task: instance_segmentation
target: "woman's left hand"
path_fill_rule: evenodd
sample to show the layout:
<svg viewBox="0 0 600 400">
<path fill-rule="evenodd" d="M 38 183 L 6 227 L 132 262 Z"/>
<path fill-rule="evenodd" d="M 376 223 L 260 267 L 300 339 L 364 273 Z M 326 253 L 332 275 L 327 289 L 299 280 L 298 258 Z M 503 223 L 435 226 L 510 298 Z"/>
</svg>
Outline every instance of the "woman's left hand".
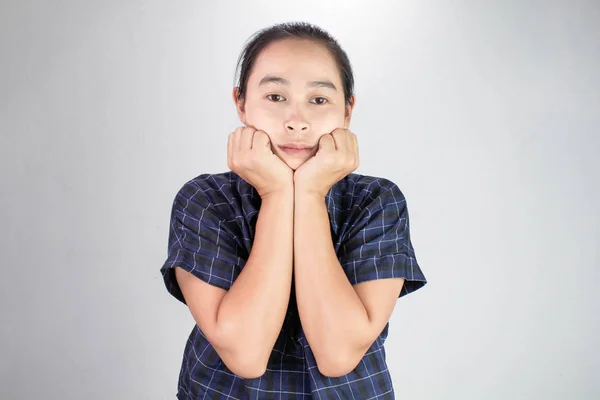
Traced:
<svg viewBox="0 0 600 400">
<path fill-rule="evenodd" d="M 332 186 L 340 180 L 358 168 L 359 164 L 359 157 L 357 136 L 348 129 L 337 128 L 330 133 L 320 137 L 319 144 L 319 148 L 315 156 L 308 160 L 297 169 L 294 174 L 294 182 L 296 194 L 299 191 L 306 194 L 314 194 L 324 198 Z"/>
</svg>

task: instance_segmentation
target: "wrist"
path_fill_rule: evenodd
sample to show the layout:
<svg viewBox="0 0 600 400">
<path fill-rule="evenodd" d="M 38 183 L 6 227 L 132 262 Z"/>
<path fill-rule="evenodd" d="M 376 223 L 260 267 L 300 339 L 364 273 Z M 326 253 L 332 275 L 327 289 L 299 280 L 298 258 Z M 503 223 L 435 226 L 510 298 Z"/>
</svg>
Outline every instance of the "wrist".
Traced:
<svg viewBox="0 0 600 400">
<path fill-rule="evenodd" d="M 295 201 L 303 201 L 309 202 L 313 201 L 320 202 L 324 202 L 326 196 L 328 191 L 325 191 L 313 188 L 300 188 L 296 185 L 294 193 Z"/>
<path fill-rule="evenodd" d="M 259 192 L 260 198 L 261 196 L 262 201 L 267 201 L 271 199 L 280 199 L 293 198 L 294 194 L 294 188 L 293 183 L 289 185 L 285 185 L 281 187 L 275 188 L 265 191 L 262 193 Z"/>
</svg>

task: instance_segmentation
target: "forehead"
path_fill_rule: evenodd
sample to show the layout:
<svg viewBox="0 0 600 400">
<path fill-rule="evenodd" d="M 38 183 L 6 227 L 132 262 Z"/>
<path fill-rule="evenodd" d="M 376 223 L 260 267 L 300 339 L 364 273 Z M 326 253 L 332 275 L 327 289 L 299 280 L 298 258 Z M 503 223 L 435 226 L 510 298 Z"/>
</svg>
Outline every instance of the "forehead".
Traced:
<svg viewBox="0 0 600 400">
<path fill-rule="evenodd" d="M 262 50 L 256 60 L 249 80 L 256 85 L 265 75 L 275 75 L 283 77 L 291 81 L 310 81 L 318 79 L 328 79 L 339 85 L 341 81 L 335 61 L 333 57 L 324 45 L 309 40 L 289 39 L 283 39 L 270 44 Z"/>
</svg>

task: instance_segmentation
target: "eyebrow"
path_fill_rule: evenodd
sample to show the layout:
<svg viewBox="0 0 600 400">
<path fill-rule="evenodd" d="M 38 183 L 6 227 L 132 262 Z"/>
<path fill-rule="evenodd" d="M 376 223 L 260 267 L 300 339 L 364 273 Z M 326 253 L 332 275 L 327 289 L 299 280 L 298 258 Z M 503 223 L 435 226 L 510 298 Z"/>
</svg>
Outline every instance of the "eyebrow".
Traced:
<svg viewBox="0 0 600 400">
<path fill-rule="evenodd" d="M 261 79 L 258 86 L 267 85 L 265 84 L 273 83 L 286 85 L 290 85 L 290 82 L 288 80 L 281 77 L 271 75 L 267 75 Z M 318 87 L 329 88 L 333 90 L 337 91 L 336 86 L 332 82 L 325 80 L 321 80 L 319 81 L 312 81 L 307 83 L 307 87 Z"/>
</svg>

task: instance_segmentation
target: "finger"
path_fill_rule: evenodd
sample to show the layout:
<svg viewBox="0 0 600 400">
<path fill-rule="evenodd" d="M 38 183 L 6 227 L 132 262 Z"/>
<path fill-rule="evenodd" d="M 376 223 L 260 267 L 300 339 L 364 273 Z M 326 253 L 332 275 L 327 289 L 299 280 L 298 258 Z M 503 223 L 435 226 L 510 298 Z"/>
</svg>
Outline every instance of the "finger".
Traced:
<svg viewBox="0 0 600 400">
<path fill-rule="evenodd" d="M 255 134 L 256 130 L 254 128 L 250 127 L 246 127 L 242 130 L 240 142 L 241 149 L 246 150 L 248 150 L 252 148 L 253 138 Z"/>
<path fill-rule="evenodd" d="M 346 131 L 347 135 L 346 136 L 346 143 L 348 151 L 352 153 L 354 152 L 354 135 L 351 131 L 347 130 Z"/>
<path fill-rule="evenodd" d="M 266 132 L 260 130 L 255 132 L 252 144 L 252 149 L 256 148 L 257 150 L 261 150 L 265 148 L 269 148 L 270 150 L 270 145 L 271 141 L 270 138 Z"/>
<path fill-rule="evenodd" d="M 319 141 L 319 151 L 329 152 L 333 152 L 336 151 L 336 147 L 335 140 L 332 134 L 326 134 L 322 136 L 321 137 Z"/>
<path fill-rule="evenodd" d="M 339 151 L 345 153 L 349 152 L 352 148 L 350 140 L 350 132 L 345 129 L 340 128 L 334 131 L 334 138 L 336 142 L 338 152 Z"/>
<path fill-rule="evenodd" d="M 353 134 L 352 132 L 348 130 L 344 130 L 343 133 L 344 143 L 345 147 L 345 151 L 352 154 L 354 153 L 354 139 Z"/>
<path fill-rule="evenodd" d="M 343 141 L 344 145 L 343 151 L 353 157 L 355 152 L 355 136 L 350 130 L 344 129 L 340 134 L 342 137 L 341 141 Z"/>
<path fill-rule="evenodd" d="M 348 147 L 348 140 L 347 135 L 348 131 L 344 129 L 340 128 L 336 128 L 331 134 L 333 137 L 335 142 L 336 148 L 336 150 L 341 151 L 347 151 Z"/>
<path fill-rule="evenodd" d="M 233 143 L 232 142 L 232 147 L 235 152 L 239 152 L 241 149 L 241 142 L 240 140 L 243 127 L 239 127 L 234 131 L 232 139 Z"/>
</svg>

